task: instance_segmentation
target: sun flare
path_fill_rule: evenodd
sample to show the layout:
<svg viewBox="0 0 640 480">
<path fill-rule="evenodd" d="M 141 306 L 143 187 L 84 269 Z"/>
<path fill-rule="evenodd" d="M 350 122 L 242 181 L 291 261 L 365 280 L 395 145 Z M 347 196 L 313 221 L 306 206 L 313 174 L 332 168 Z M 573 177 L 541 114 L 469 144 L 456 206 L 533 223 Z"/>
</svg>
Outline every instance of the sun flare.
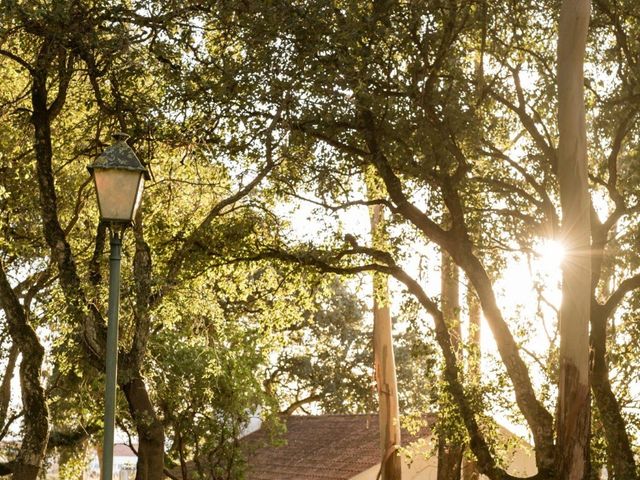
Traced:
<svg viewBox="0 0 640 480">
<path fill-rule="evenodd" d="M 556 240 L 549 239 L 544 241 L 539 251 L 541 264 L 546 269 L 553 269 L 560 268 L 566 254 L 566 250 L 563 244 Z"/>
</svg>

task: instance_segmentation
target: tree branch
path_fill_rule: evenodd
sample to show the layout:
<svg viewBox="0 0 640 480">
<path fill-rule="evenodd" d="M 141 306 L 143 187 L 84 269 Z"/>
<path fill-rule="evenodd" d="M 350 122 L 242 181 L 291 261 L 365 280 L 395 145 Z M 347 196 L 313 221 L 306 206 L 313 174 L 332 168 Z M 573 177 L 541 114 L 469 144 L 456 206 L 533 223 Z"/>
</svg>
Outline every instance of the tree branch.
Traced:
<svg viewBox="0 0 640 480">
<path fill-rule="evenodd" d="M 2 55 L 16 62 L 23 67 L 33 74 L 34 72 L 34 67 L 29 64 L 29 63 L 19 56 L 11 52 L 4 49 L 0 49 L 0 55 Z"/>
<path fill-rule="evenodd" d="M 154 308 L 166 294 L 175 286 L 177 277 L 182 269 L 186 260 L 198 242 L 198 240 L 213 221 L 217 217 L 223 212 L 225 208 L 234 204 L 250 194 L 278 165 L 273 158 L 273 147 L 271 135 L 279 120 L 284 104 L 280 108 L 265 131 L 266 139 L 266 164 L 249 183 L 230 196 L 223 199 L 214 205 L 210 210 L 204 219 L 192 232 L 179 248 L 174 251 L 169 262 L 169 270 L 167 274 L 167 281 L 162 288 L 155 292 L 151 297 L 149 304 L 150 309 Z"/>
<path fill-rule="evenodd" d="M 607 301 L 602 306 L 602 314 L 605 318 L 609 318 L 615 311 L 621 302 L 625 295 L 633 290 L 640 288 L 640 273 L 628 278 L 621 282 L 617 289 L 612 293 Z"/>
<path fill-rule="evenodd" d="M 319 394 L 313 394 L 308 396 L 301 399 L 298 399 L 281 412 L 280 411 L 281 415 L 288 416 L 292 415 L 296 410 L 307 404 L 315 402 L 320 400 L 324 397 Z"/>
</svg>

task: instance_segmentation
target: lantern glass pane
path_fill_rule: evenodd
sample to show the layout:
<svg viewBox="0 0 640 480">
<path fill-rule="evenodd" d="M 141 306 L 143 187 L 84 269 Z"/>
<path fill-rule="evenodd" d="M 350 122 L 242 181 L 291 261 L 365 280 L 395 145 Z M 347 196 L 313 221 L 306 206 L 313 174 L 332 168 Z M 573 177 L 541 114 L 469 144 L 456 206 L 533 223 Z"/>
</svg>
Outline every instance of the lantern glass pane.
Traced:
<svg viewBox="0 0 640 480">
<path fill-rule="evenodd" d="M 122 222 L 128 222 L 132 221 L 135 210 L 141 201 L 142 185 L 142 173 L 138 171 L 115 169 L 100 169 L 96 168 L 94 171 L 94 177 L 101 217 L 104 220 Z"/>
<path fill-rule="evenodd" d="M 139 174 L 139 181 L 138 183 L 136 199 L 134 205 L 132 213 L 132 219 L 136 217 L 136 213 L 141 203 L 143 190 L 144 188 L 144 178 L 143 174 Z"/>
</svg>

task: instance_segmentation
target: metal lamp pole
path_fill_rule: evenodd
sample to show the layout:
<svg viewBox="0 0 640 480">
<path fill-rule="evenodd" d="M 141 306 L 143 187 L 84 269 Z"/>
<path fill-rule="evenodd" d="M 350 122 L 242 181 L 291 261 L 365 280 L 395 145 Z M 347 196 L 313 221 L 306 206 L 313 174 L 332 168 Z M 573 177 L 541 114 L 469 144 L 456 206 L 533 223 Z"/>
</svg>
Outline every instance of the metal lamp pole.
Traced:
<svg viewBox="0 0 640 480">
<path fill-rule="evenodd" d="M 116 400 L 118 352 L 118 320 L 120 297 L 120 265 L 123 234 L 126 228 L 132 224 L 141 201 L 145 178 L 149 179 L 149 173 L 126 142 L 128 136 L 122 133 L 114 134 L 115 142 L 100 155 L 88 169 L 94 180 L 97 194 L 101 221 L 109 225 L 110 241 L 110 270 L 107 339 L 105 358 L 105 368 L 106 372 L 103 459 L 102 480 L 112 480 Z"/>
<path fill-rule="evenodd" d="M 107 343 L 106 348 L 106 373 L 105 396 L 104 429 L 103 454 L 103 473 L 102 480 L 111 480 L 113 473 L 113 457 L 114 441 L 116 398 L 118 352 L 118 329 L 120 294 L 120 271 L 122 238 L 125 227 L 121 225 L 111 224 L 109 228 L 110 234 L 110 266 L 108 316 Z"/>
</svg>

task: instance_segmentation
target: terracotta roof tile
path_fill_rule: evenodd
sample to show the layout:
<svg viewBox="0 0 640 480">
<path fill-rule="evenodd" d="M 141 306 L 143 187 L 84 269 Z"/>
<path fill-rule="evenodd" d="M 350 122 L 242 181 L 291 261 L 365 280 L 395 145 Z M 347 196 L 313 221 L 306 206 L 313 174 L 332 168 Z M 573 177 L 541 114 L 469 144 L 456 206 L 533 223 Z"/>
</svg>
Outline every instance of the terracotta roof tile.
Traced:
<svg viewBox="0 0 640 480">
<path fill-rule="evenodd" d="M 261 429 L 245 437 L 242 442 L 247 452 L 248 466 L 246 480 L 345 480 L 378 464 L 380 459 L 379 440 L 379 427 L 377 414 L 356 415 L 291 416 L 286 421 L 285 445 L 273 446 L 269 444 L 269 433 Z M 403 430 L 402 439 L 405 444 L 416 439 Z M 426 436 L 429 429 L 425 427 L 417 436 Z"/>
<path fill-rule="evenodd" d="M 114 444 L 114 456 L 131 457 L 137 457 L 133 450 L 127 445 L 125 444 Z"/>
</svg>

